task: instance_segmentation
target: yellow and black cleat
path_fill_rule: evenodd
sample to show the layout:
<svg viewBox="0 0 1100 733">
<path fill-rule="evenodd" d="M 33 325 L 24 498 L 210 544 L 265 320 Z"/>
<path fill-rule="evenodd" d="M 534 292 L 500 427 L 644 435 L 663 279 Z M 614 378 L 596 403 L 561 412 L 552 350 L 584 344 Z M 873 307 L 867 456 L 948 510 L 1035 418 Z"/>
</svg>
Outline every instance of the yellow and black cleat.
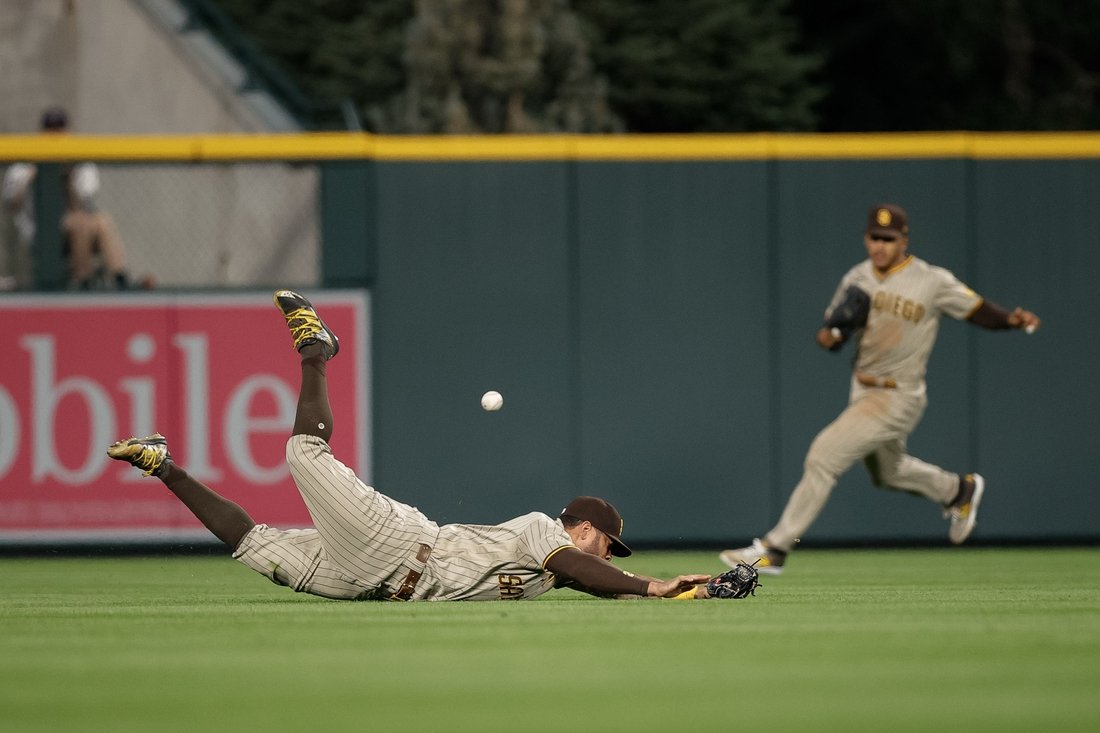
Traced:
<svg viewBox="0 0 1100 733">
<path fill-rule="evenodd" d="M 143 438 L 132 438 L 114 443 L 107 448 L 107 454 L 113 459 L 125 461 L 142 470 L 145 476 L 154 475 L 160 476 L 161 472 L 171 460 L 171 456 L 168 450 L 166 439 L 163 435 L 156 433 Z"/>
<path fill-rule="evenodd" d="M 335 334 L 321 320 L 309 301 L 303 296 L 291 290 L 279 290 L 273 296 L 274 302 L 283 314 L 294 341 L 294 348 L 299 352 L 308 344 L 321 343 L 325 360 L 335 357 L 339 350 L 339 341 Z"/>
</svg>

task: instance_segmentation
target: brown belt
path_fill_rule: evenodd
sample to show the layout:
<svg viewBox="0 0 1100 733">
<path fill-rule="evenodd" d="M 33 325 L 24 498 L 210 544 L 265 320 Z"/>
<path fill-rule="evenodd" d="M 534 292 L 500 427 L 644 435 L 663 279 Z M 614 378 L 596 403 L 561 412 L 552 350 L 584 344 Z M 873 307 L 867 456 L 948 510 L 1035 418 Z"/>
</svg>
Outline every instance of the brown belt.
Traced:
<svg viewBox="0 0 1100 733">
<path fill-rule="evenodd" d="M 890 389 L 897 389 L 897 383 L 893 378 L 885 377 L 877 377 L 869 374 L 856 372 L 855 376 L 857 381 L 863 386 L 872 388 L 876 387 Z"/>
<path fill-rule="evenodd" d="M 423 574 L 422 570 L 410 569 L 397 591 L 389 597 L 389 600 L 402 601 L 407 601 L 411 598 L 417 583 Z M 416 555 L 416 559 L 422 568 L 427 561 L 432 551 L 431 546 L 421 543 Z"/>
</svg>

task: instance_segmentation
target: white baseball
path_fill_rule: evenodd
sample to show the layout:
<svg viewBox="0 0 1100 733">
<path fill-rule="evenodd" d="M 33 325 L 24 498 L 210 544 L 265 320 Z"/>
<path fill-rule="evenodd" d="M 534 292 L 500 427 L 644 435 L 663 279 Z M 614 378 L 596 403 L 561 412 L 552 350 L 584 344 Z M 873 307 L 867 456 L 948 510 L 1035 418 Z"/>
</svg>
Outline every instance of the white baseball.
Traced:
<svg viewBox="0 0 1100 733">
<path fill-rule="evenodd" d="M 503 397 L 499 392 L 490 390 L 481 397 L 481 405 L 485 411 L 497 411 L 501 409 L 503 405 Z"/>
</svg>

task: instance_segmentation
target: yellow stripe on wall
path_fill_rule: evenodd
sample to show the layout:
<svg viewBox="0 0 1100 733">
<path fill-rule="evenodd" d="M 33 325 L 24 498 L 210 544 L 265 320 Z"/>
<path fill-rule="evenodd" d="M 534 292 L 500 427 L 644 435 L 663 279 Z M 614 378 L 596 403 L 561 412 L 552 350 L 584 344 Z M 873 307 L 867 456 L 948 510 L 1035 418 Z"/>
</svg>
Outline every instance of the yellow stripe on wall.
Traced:
<svg viewBox="0 0 1100 733">
<path fill-rule="evenodd" d="M 948 132 L 940 133 L 851 134 L 614 135 L 379 136 L 366 133 L 250 134 L 171 136 L 23 135 L 0 136 L 0 161 L 60 161 L 92 159 L 102 161 L 208 161 L 369 159 L 395 161 L 526 161 L 583 160 L 590 161 L 888 159 L 931 158 L 1012 159 L 1069 159 L 1100 158 L 1100 133 L 986 133 Z"/>
</svg>

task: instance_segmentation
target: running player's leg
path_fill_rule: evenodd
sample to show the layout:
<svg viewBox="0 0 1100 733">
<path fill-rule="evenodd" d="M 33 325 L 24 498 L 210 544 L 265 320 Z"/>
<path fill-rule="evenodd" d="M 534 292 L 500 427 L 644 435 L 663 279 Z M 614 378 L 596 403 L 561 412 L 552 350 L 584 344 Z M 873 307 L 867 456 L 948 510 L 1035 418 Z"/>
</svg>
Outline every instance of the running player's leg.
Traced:
<svg viewBox="0 0 1100 733">
<path fill-rule="evenodd" d="M 770 548 L 784 552 L 790 551 L 795 543 L 820 515 L 840 475 L 847 471 L 852 465 L 877 447 L 886 437 L 887 428 L 882 419 L 884 400 L 879 392 L 867 393 L 852 403 L 831 423 L 816 436 L 805 458 L 803 475 L 793 491 L 776 526 L 764 536 L 764 542 Z"/>
<path fill-rule="evenodd" d="M 924 497 L 943 506 L 948 506 L 956 496 L 960 485 L 960 475 L 949 472 L 936 465 L 918 459 L 908 454 L 905 440 L 900 438 L 889 441 L 881 446 L 864 461 L 874 483 L 882 488 L 903 491 Z"/>
<path fill-rule="evenodd" d="M 943 507 L 944 517 L 950 520 L 949 538 L 953 544 L 961 544 L 969 537 L 974 528 L 985 485 L 984 478 L 975 473 L 962 476 L 916 458 L 907 453 L 904 440 L 899 439 L 885 444 L 867 459 L 867 465 L 876 483 L 887 488 L 904 491 L 927 498 Z"/>
<path fill-rule="evenodd" d="M 192 513 L 212 534 L 232 549 L 236 549 L 244 535 L 256 524 L 242 507 L 218 494 L 208 487 L 192 477 L 172 460 L 163 436 L 157 435 L 120 441 L 108 447 L 108 455 L 112 458 L 125 461 L 145 471 L 146 475 L 156 476 Z"/>
<path fill-rule="evenodd" d="M 909 455 L 907 451 L 907 440 L 922 418 L 928 401 L 924 394 L 910 395 L 898 392 L 885 391 L 889 399 L 886 420 L 892 432 L 865 459 L 865 464 L 875 485 L 884 488 L 906 492 L 925 497 L 941 505 L 948 505 L 958 492 L 960 480 L 958 475 Z"/>
</svg>

